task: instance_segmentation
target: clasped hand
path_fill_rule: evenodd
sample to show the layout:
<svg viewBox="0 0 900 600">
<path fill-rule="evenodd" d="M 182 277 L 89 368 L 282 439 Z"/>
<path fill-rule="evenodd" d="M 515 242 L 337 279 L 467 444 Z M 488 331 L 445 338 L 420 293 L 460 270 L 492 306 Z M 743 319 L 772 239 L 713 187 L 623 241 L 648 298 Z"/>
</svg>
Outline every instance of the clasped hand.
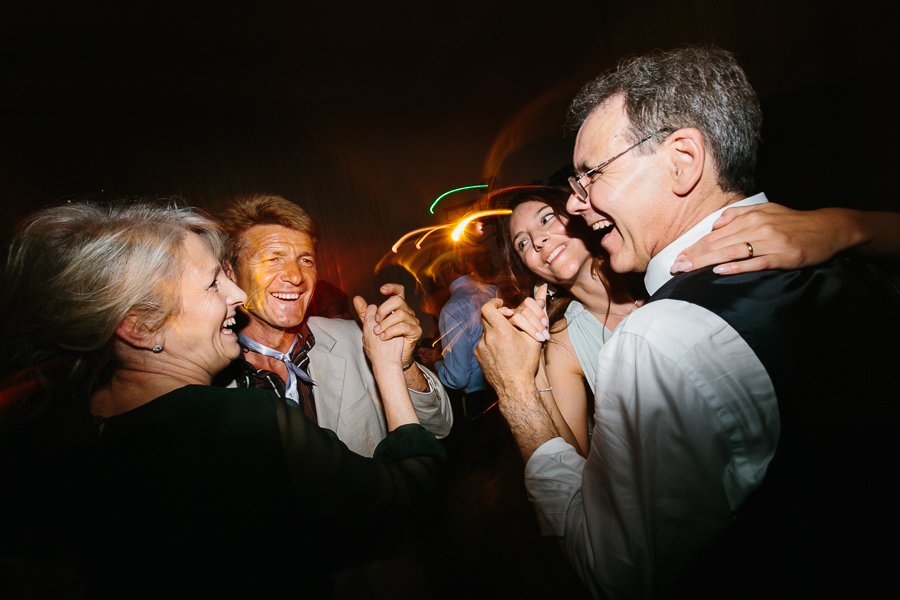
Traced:
<svg viewBox="0 0 900 600">
<path fill-rule="evenodd" d="M 546 286 L 541 286 L 533 299 L 528 299 L 515 310 L 503 307 L 501 299 L 493 299 L 482 307 L 482 322 L 484 333 L 475 351 L 475 355 L 488 381 L 501 397 L 507 396 L 513 387 L 533 385 L 539 362 L 542 342 L 549 338 L 547 315 L 544 308 L 546 303 Z"/>
</svg>

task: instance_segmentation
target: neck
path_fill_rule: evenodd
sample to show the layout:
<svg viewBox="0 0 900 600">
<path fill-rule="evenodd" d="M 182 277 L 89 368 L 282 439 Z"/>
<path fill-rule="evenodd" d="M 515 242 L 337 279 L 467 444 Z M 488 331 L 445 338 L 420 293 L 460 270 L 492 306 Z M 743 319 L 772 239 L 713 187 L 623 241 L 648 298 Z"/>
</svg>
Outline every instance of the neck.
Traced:
<svg viewBox="0 0 900 600">
<path fill-rule="evenodd" d="M 93 415 L 104 417 L 110 417 L 122 414 L 147 403 L 165 394 L 190 384 L 199 383 L 194 381 L 185 381 L 173 375 L 130 368 L 122 368 L 115 371 L 111 380 L 108 384 L 94 393 L 90 401 L 90 408 Z M 198 384 L 209 385 L 208 382 Z"/>
<path fill-rule="evenodd" d="M 259 321 L 251 316 L 246 326 L 241 329 L 240 333 L 245 336 L 276 351 L 285 352 L 289 349 L 297 335 L 298 328 L 287 329 L 277 329 Z"/>
<path fill-rule="evenodd" d="M 670 215 L 665 219 L 669 224 L 658 240 L 651 253 L 651 258 L 692 228 L 709 215 L 718 210 L 743 199 L 745 195 L 734 192 L 724 192 L 716 185 L 713 190 L 704 193 L 698 191 L 681 198 L 677 202 L 678 206 L 677 211 L 674 215 Z"/>
<path fill-rule="evenodd" d="M 241 334 L 276 351 L 284 353 L 288 351 L 297 336 L 296 330 L 287 330 L 275 329 L 252 318 L 247 326 L 240 331 Z M 288 378 L 287 368 L 281 361 L 243 348 L 243 358 L 252 365 L 255 369 L 273 372 L 286 382 Z"/>
<path fill-rule="evenodd" d="M 614 329 L 623 318 L 643 303 L 646 297 L 642 275 L 638 273 L 617 274 L 610 269 L 608 261 L 602 263 L 600 276 L 591 273 L 591 261 L 589 261 L 587 269 L 582 269 L 572 285 L 566 287 L 581 304 L 610 330 Z M 609 284 L 610 293 L 600 277 L 604 277 Z"/>
</svg>

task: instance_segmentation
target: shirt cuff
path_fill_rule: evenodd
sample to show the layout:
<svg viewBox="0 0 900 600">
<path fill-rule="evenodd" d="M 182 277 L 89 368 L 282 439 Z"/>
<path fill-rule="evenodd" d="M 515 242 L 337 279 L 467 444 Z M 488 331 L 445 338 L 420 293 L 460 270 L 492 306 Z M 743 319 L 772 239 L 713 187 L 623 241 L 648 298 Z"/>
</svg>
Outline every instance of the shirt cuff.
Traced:
<svg viewBox="0 0 900 600">
<path fill-rule="evenodd" d="M 428 384 L 428 388 L 422 391 L 416 390 L 408 389 L 410 393 L 421 394 L 430 394 L 435 391 L 435 387 L 432 380 L 433 374 L 426 368 L 417 362 L 416 361 L 415 365 L 422 373 Z"/>
</svg>

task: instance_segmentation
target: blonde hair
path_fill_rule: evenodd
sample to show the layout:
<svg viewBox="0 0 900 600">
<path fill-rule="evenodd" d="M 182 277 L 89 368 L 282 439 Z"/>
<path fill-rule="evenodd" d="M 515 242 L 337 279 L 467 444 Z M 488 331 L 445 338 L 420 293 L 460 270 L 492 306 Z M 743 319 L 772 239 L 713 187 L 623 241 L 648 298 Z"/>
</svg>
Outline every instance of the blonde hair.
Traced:
<svg viewBox="0 0 900 600">
<path fill-rule="evenodd" d="M 252 227 L 258 225 L 279 225 L 308 235 L 312 243 L 314 252 L 317 252 L 320 234 L 319 225 L 306 211 L 297 205 L 279 196 L 259 194 L 237 197 L 233 203 L 221 216 L 221 220 L 227 234 L 225 258 L 233 268 L 237 269 L 239 257 L 246 248 L 245 234 Z"/>
<path fill-rule="evenodd" d="M 109 376 L 114 332 L 129 312 L 137 312 L 146 326 L 155 330 L 179 312 L 181 304 L 179 283 L 183 267 L 184 239 L 189 231 L 198 234 L 218 258 L 222 258 L 223 246 L 220 230 L 214 222 L 190 209 L 139 202 L 117 204 L 71 203 L 39 211 L 21 224 L 10 247 L 5 274 L 4 304 L 6 319 L 4 351 L 21 368 L 61 357 L 67 357 L 69 382 L 77 390 L 88 394 L 95 385 L 104 383 Z"/>
</svg>

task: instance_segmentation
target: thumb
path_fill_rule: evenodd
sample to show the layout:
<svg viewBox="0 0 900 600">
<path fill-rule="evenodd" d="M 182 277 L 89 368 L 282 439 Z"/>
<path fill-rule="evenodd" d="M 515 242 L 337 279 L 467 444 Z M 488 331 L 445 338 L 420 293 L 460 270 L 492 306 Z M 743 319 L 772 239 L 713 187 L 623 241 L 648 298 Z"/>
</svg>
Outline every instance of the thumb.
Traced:
<svg viewBox="0 0 900 600">
<path fill-rule="evenodd" d="M 538 288 L 535 293 L 535 300 L 541 308 L 546 309 L 546 301 L 548 293 L 548 285 L 545 283 Z"/>
<path fill-rule="evenodd" d="M 365 315 L 368 305 L 366 301 L 360 296 L 355 296 L 353 299 L 353 304 L 360 321 L 365 322 Z"/>
</svg>

